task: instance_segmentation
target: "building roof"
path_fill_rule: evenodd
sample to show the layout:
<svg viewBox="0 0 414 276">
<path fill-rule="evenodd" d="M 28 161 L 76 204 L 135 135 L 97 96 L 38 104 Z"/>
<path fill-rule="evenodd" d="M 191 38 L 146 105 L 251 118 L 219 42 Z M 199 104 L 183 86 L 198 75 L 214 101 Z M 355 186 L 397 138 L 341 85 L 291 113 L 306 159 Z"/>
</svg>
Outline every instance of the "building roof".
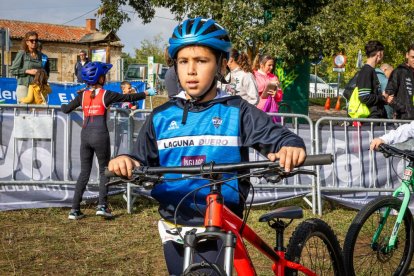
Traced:
<svg viewBox="0 0 414 276">
<path fill-rule="evenodd" d="M 108 41 L 109 38 L 112 42 L 121 40 L 112 32 L 108 33 L 104 33 L 98 32 L 95 28 L 92 30 L 84 27 L 53 24 L 23 21 L 9 20 L 0 19 L 0 28 L 9 28 L 10 32 L 11 39 L 22 39 L 27 32 L 31 31 L 35 31 L 39 34 L 39 39 L 43 41 L 59 42 L 74 43 L 79 43 L 92 42 L 87 39 L 93 34 L 95 35 L 99 34 L 98 39 L 102 38 L 102 40 L 94 40 L 93 42 L 99 42 Z"/>
</svg>

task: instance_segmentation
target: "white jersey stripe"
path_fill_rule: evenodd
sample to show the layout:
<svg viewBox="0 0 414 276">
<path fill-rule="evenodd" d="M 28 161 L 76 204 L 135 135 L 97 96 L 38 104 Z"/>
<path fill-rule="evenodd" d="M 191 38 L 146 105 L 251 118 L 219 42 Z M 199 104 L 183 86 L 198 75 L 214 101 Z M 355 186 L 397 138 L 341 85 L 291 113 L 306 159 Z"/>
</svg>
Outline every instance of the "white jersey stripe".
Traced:
<svg viewBox="0 0 414 276">
<path fill-rule="evenodd" d="M 164 139 L 157 141 L 158 149 L 161 150 L 165 149 L 182 147 L 191 146 L 199 146 L 232 147 L 240 147 L 241 143 L 238 136 L 225 136 L 205 135 L 200 136 L 184 136 Z"/>
</svg>

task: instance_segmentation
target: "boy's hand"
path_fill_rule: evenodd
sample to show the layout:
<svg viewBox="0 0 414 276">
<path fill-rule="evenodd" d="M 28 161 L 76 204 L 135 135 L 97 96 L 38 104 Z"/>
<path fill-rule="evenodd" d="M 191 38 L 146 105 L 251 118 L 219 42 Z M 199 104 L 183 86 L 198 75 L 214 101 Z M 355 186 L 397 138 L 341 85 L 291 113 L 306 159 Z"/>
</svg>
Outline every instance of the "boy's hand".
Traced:
<svg viewBox="0 0 414 276">
<path fill-rule="evenodd" d="M 384 143 L 385 143 L 385 141 L 379 138 L 374 138 L 371 142 L 370 146 L 370 150 L 374 150 L 378 149 L 378 146 Z"/>
<path fill-rule="evenodd" d="M 156 89 L 152 88 L 150 88 L 146 90 L 148 96 L 154 96 L 156 93 L 157 92 Z"/>
<path fill-rule="evenodd" d="M 130 179 L 132 178 L 132 171 L 135 167 L 139 167 L 140 165 L 141 164 L 137 161 L 129 157 L 124 155 L 123 157 L 122 155 L 110 160 L 110 161 L 108 165 L 108 170 L 115 173 L 116 175 Z"/>
<path fill-rule="evenodd" d="M 295 147 L 283 147 L 276 153 L 269 153 L 267 156 L 270 161 L 274 161 L 277 159 L 279 159 L 280 166 L 284 168 L 286 172 L 290 172 L 294 167 L 298 166 L 304 162 L 306 156 L 306 152 L 303 148 Z"/>
</svg>

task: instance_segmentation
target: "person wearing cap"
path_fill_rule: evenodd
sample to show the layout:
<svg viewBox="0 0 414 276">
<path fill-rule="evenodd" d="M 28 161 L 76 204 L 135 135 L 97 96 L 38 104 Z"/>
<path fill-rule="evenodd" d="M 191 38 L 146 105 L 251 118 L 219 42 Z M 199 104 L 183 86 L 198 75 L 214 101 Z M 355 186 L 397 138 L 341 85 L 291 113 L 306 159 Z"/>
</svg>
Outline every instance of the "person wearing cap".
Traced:
<svg viewBox="0 0 414 276">
<path fill-rule="evenodd" d="M 79 55 L 79 59 L 75 65 L 74 69 L 75 81 L 79 83 L 83 83 L 84 82 L 82 76 L 82 69 L 85 65 L 89 63 L 89 62 L 86 51 L 82 50 L 81 49 L 78 55 Z"/>
<path fill-rule="evenodd" d="M 306 156 L 304 142 L 300 137 L 278 124 L 272 123 L 272 119 L 265 113 L 238 96 L 232 96 L 217 87 L 217 81 L 223 79 L 222 73 L 226 67 L 231 48 L 231 43 L 227 31 L 212 19 L 204 19 L 200 17 L 186 20 L 176 27 L 169 41 L 169 55 L 173 59 L 179 81 L 183 90 L 169 101 L 156 109 L 148 116 L 129 155 L 121 155 L 109 161 L 108 170 L 120 176 L 132 178 L 132 169 L 141 166 L 186 166 L 212 162 L 223 163 L 235 163 L 249 160 L 249 146 L 265 155 L 272 161 L 279 159 L 281 165 L 287 172 L 302 163 Z M 200 188 L 209 181 L 197 178 L 175 179 L 177 175 L 164 175 L 165 181 L 151 190 L 151 196 L 158 201 L 160 214 L 163 219 L 158 223 L 169 275 L 182 275 L 183 244 L 172 235 L 175 221 L 180 225 L 199 229 L 203 224 L 206 207 L 205 196 L 210 191 L 208 187 Z M 250 188 L 247 179 L 230 179 L 235 175 L 223 174 L 226 185 L 221 186 L 225 205 L 235 214 L 242 218 L 246 199 Z M 217 247 L 209 243 L 201 254 L 208 259 L 218 255 Z M 197 193 L 184 198 L 184 196 L 198 188 Z"/>
<path fill-rule="evenodd" d="M 68 218 L 74 220 L 83 218 L 84 216 L 80 209 L 80 203 L 91 173 L 94 154 L 97 157 L 99 166 L 99 200 L 96 215 L 108 218 L 112 218 L 112 214 L 107 203 L 107 197 L 108 189 L 106 186 L 108 179 L 104 173 L 106 167 L 110 159 L 110 138 L 107 123 L 107 112 L 108 108 L 112 103 L 129 101 L 130 102 L 145 99 L 147 95 L 151 96 L 155 95 L 155 89 L 149 89 L 142 93 L 126 94 L 122 94 L 103 89 L 106 79 L 106 75 L 111 68 L 112 64 L 97 62 L 88 62 L 82 69 L 82 79 L 88 85 L 85 89 L 80 91 L 76 97 L 68 104 L 62 104 L 61 108 L 64 113 L 69 113 L 73 111 L 78 107 L 82 107 L 83 117 L 83 123 L 81 133 L 80 158 L 81 170 L 76 183 L 72 206 Z"/>
</svg>

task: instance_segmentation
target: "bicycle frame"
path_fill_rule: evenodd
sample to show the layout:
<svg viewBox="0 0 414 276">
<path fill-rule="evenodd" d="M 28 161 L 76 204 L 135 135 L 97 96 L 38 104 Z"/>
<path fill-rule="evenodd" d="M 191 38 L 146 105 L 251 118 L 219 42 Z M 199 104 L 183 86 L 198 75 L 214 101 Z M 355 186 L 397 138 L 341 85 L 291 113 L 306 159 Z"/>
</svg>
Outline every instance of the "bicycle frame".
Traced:
<svg viewBox="0 0 414 276">
<path fill-rule="evenodd" d="M 227 275 L 232 275 L 232 261 L 238 275 L 256 275 L 256 273 L 243 240 L 244 239 L 260 251 L 271 260 L 273 261 L 272 269 L 275 275 L 285 276 L 285 268 L 290 268 L 295 269 L 309 275 L 318 275 L 302 265 L 286 260 L 284 251 L 273 249 L 245 223 L 244 225 L 241 218 L 236 215 L 224 205 L 221 196 L 213 186 L 212 191 L 207 196 L 207 207 L 204 224 L 207 234 L 201 233 L 203 237 L 207 235 L 222 234 L 231 232 L 235 239 L 235 243 L 231 244 L 225 243 L 225 252 L 224 269 Z M 184 259 L 184 272 L 190 264 L 192 259 L 192 245 L 187 244 L 187 241 L 195 240 L 195 237 L 188 237 L 186 233 L 184 248 L 185 248 Z M 193 232 L 188 235 L 195 235 Z"/>
<path fill-rule="evenodd" d="M 404 177 L 400 187 L 396 189 L 393 193 L 393 197 L 397 197 L 401 194 L 404 194 L 404 196 L 401 207 L 398 214 L 396 221 L 386 248 L 384 249 L 384 253 L 388 253 L 392 251 L 396 244 L 397 235 L 402 221 L 409 204 L 411 192 L 410 191 L 410 186 L 414 193 L 414 180 L 413 176 L 414 168 L 414 162 L 410 161 L 408 166 L 404 169 Z M 374 235 L 371 243 L 371 247 L 374 247 L 377 242 L 385 224 L 390 213 L 391 208 L 386 208 L 385 212 L 381 218 L 380 223 Z"/>
<path fill-rule="evenodd" d="M 275 169 L 279 168 L 278 162 L 266 161 L 256 161 L 243 163 L 223 164 L 216 165 L 212 162 L 195 166 L 173 167 L 136 167 L 133 173 L 139 175 L 135 180 L 139 180 L 142 183 L 148 181 L 156 183 L 161 180 L 161 175 L 166 173 L 197 174 L 210 175 L 213 182 L 210 188 L 210 192 L 206 197 L 206 210 L 204 224 L 206 231 L 197 234 L 193 231 L 187 232 L 184 237 L 184 257 L 183 268 L 184 274 L 189 271 L 194 267 L 203 269 L 205 265 L 204 263 L 193 264 L 195 249 L 198 240 L 209 239 L 223 240 L 224 250 L 224 268 L 222 269 L 216 266 L 213 268 L 232 276 L 232 271 L 234 266 L 239 275 L 257 275 L 244 243 L 244 239 L 273 261 L 272 269 L 275 275 L 285 276 L 285 268 L 291 268 L 295 270 L 300 271 L 307 275 L 316 276 L 314 272 L 300 264 L 286 260 L 283 245 L 283 234 L 278 233 L 277 229 L 276 247 L 273 249 L 247 225 L 244 221 L 225 206 L 221 192 L 221 184 L 214 182 L 213 178 L 223 172 L 230 172 L 247 170 L 266 167 L 269 169 Z M 332 155 L 327 154 L 308 156 L 302 166 L 308 166 L 332 164 Z M 298 170 L 289 174 L 293 175 L 296 173 L 310 174 L 314 175 L 314 171 Z M 116 176 L 112 173 L 107 171 L 106 175 L 110 177 Z M 115 181 L 106 185 L 113 185 L 119 183 L 119 181 Z"/>
</svg>

